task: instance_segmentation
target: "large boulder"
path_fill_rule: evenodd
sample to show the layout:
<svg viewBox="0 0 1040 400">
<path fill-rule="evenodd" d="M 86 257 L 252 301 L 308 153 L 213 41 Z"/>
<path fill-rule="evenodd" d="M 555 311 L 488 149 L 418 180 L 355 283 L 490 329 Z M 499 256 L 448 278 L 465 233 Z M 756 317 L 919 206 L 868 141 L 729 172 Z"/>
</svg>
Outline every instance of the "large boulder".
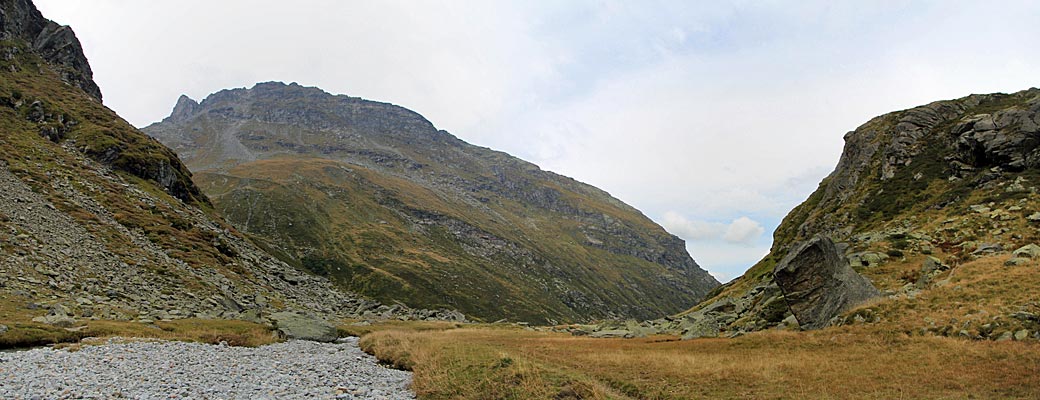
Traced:
<svg viewBox="0 0 1040 400">
<path fill-rule="evenodd" d="M 709 315 L 689 315 L 683 322 L 682 326 L 681 339 L 686 340 L 701 338 L 711 338 L 718 337 L 720 333 L 719 323 L 715 318 Z"/>
<path fill-rule="evenodd" d="M 858 304 L 880 295 L 877 289 L 865 278 L 854 271 L 832 240 L 823 236 L 817 236 L 794 247 L 774 269 L 774 279 L 784 295 L 788 306 L 802 329 L 818 329 L 828 325 L 832 318 Z"/>
<path fill-rule="evenodd" d="M 338 333 L 336 327 L 324 320 L 309 316 L 293 312 L 279 312 L 271 315 L 270 318 L 275 324 L 276 328 L 288 338 L 293 339 L 308 340 L 322 342 L 334 342 L 338 337 Z"/>
<path fill-rule="evenodd" d="M 1033 244 L 1029 244 L 1016 249 L 1013 253 L 1013 257 L 1022 258 L 1035 258 L 1040 257 L 1040 246 Z"/>
</svg>

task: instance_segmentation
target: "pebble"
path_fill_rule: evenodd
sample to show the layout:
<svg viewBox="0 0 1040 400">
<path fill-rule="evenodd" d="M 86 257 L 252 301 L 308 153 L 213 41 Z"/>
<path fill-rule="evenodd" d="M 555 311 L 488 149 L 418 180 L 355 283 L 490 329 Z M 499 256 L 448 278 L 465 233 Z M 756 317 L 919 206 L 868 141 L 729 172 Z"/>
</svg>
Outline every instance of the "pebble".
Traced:
<svg viewBox="0 0 1040 400">
<path fill-rule="evenodd" d="M 359 350 L 356 338 L 345 338 L 336 343 L 321 343 L 296 340 L 253 348 L 167 341 L 144 341 L 113 338 L 101 345 L 84 345 L 77 351 L 42 348 L 11 353 L 0 353 L 0 398 L 25 399 L 82 399 L 128 398 L 133 399 L 320 399 L 414 399 L 415 395 L 410 391 L 411 373 L 384 367 L 373 357 Z"/>
</svg>

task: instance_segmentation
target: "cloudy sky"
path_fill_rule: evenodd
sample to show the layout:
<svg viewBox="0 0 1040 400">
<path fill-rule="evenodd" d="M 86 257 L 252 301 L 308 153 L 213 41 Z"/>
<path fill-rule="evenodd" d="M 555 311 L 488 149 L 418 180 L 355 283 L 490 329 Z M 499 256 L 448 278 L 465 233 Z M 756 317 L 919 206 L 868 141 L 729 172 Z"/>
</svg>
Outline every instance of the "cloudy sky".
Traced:
<svg viewBox="0 0 1040 400">
<path fill-rule="evenodd" d="M 82 41 L 107 105 L 139 127 L 166 117 L 180 93 L 199 100 L 218 90 L 274 80 L 316 86 L 330 92 L 395 103 L 419 112 L 438 126 L 472 143 L 510 152 L 542 167 L 595 185 L 631 204 L 684 240 L 695 260 L 723 281 L 736 277 L 768 251 L 772 232 L 789 210 L 806 198 L 836 163 L 842 148 L 842 135 L 877 114 L 972 93 L 1010 92 L 1040 85 L 1040 54 L 1033 43 L 1040 35 L 1040 1 L 819 1 L 629 1 L 233 1 L 35 0 L 45 16 L 73 27 Z"/>
</svg>

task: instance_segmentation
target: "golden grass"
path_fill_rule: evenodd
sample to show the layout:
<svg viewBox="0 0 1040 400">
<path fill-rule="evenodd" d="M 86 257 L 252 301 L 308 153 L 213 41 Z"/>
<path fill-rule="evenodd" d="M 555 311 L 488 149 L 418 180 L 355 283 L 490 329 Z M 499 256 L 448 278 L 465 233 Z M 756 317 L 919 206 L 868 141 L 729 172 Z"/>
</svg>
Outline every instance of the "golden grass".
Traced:
<svg viewBox="0 0 1040 400">
<path fill-rule="evenodd" d="M 385 331 L 389 330 L 400 331 L 420 332 L 427 331 L 442 331 L 452 329 L 460 328 L 467 325 L 461 323 L 442 321 L 410 321 L 390 320 L 382 321 L 372 324 L 354 319 L 346 319 L 337 328 L 341 337 L 350 336 L 363 336 L 376 331 Z"/>
<path fill-rule="evenodd" d="M 362 348 L 383 360 L 415 372 L 413 388 L 422 399 L 481 399 L 610 398 L 677 399 L 718 398 L 814 399 L 1035 398 L 1040 391 L 1040 346 L 1034 343 L 1012 342 L 978 342 L 936 337 L 911 337 L 846 327 L 808 333 L 764 332 L 733 339 L 714 339 L 679 341 L 666 337 L 639 339 L 592 339 L 553 333 L 471 327 L 444 331 L 416 331 L 388 330 L 372 332 L 361 340 Z"/>
<path fill-rule="evenodd" d="M 1003 266 L 1007 254 L 963 263 L 934 278 L 935 284 L 913 297 L 880 298 L 849 312 L 877 316 L 879 321 L 808 332 L 766 331 L 735 338 L 682 341 L 666 336 L 638 339 L 597 339 L 484 325 L 468 325 L 458 329 L 421 331 L 404 326 L 372 325 L 361 341 L 363 349 L 396 366 L 415 370 L 414 388 L 422 399 L 462 398 L 491 399 L 593 398 L 684 399 L 712 398 L 819 399 L 1040 398 L 1040 342 L 1000 342 L 943 337 L 941 333 L 957 336 L 961 329 L 976 337 L 982 325 L 992 325 L 995 334 L 1024 328 L 1036 329 L 1006 315 L 1021 310 L 1040 312 L 1034 291 L 1040 284 L 1036 263 L 1013 267 Z M 887 276 L 881 287 L 901 288 L 900 273 L 919 270 L 923 257 L 911 257 L 864 271 L 875 279 Z"/>
<path fill-rule="evenodd" d="M 1022 321 L 1006 318 L 1011 314 L 1018 311 L 1040 312 L 1040 307 L 1035 292 L 1040 283 L 1036 260 L 1026 265 L 1009 267 L 1003 265 L 1009 256 L 1002 255 L 983 258 L 956 266 L 949 271 L 934 278 L 934 283 L 915 297 L 895 300 L 887 299 L 860 307 L 860 310 L 871 309 L 881 317 L 881 321 L 875 325 L 873 329 L 896 331 L 917 334 L 922 329 L 929 329 L 934 332 L 946 331 L 950 335 L 963 330 L 974 336 L 979 334 L 979 326 L 988 324 L 994 326 L 994 332 L 1012 331 L 1023 328 L 1031 328 L 1035 331 L 1035 326 L 1024 326 Z M 870 274 L 893 275 L 900 271 L 915 271 L 920 263 L 909 262 L 886 264 Z M 871 277 L 877 282 L 879 278 Z"/>
</svg>

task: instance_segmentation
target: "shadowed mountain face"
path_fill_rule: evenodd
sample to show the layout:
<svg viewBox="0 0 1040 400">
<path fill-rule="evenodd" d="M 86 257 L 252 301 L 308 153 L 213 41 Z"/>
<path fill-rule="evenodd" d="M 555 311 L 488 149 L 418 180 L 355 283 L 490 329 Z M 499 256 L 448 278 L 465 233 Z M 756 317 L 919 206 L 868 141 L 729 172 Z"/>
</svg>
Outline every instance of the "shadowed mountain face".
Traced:
<svg viewBox="0 0 1040 400">
<path fill-rule="evenodd" d="M 507 154 L 469 144 L 435 127 L 420 115 L 401 107 L 329 93 L 295 84 L 261 83 L 250 89 L 223 90 L 199 103 L 181 96 L 171 116 L 143 130 L 177 151 L 195 174 L 195 180 L 230 222 L 287 262 L 332 278 L 341 285 L 386 300 L 396 299 L 412 305 L 452 307 L 485 319 L 508 318 L 535 322 L 580 320 L 607 317 L 645 317 L 675 312 L 699 300 L 718 283 L 688 256 L 683 243 L 634 209 L 596 188 L 544 170 Z"/>
</svg>

